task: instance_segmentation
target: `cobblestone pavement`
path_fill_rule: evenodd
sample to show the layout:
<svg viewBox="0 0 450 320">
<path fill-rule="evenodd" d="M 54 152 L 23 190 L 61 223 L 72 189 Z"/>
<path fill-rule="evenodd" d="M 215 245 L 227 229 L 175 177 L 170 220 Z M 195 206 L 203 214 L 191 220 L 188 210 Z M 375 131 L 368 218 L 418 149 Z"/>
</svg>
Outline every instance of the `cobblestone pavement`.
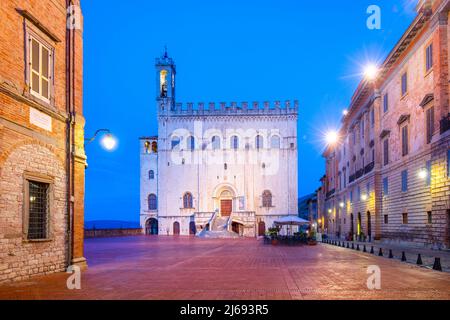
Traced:
<svg viewBox="0 0 450 320">
<path fill-rule="evenodd" d="M 88 270 L 82 273 L 82 290 L 68 290 L 65 284 L 69 274 L 60 273 L 34 277 L 29 280 L 0 285 L 0 299 L 219 299 L 416 299 L 450 299 L 450 277 L 448 273 L 421 268 L 395 260 L 383 258 L 354 250 L 323 244 L 312 246 L 290 247 L 266 245 L 256 239 L 203 239 L 184 237 L 163 237 L 138 236 L 125 238 L 91 239 L 86 240 L 86 255 L 89 265 Z M 370 265 L 378 265 L 381 270 L 381 290 L 368 290 L 366 285 L 368 276 L 366 268 Z"/>
</svg>

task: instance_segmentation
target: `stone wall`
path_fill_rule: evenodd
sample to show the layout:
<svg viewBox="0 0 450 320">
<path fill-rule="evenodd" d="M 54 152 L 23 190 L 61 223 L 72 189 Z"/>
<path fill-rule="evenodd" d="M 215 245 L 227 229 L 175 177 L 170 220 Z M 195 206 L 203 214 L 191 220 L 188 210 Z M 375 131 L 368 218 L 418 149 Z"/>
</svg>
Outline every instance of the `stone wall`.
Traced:
<svg viewBox="0 0 450 320">
<path fill-rule="evenodd" d="M 142 235 L 143 233 L 143 229 L 141 228 L 129 228 L 125 229 L 85 229 L 84 233 L 84 237 L 87 238 L 97 238 L 112 237 L 131 236 Z"/>
</svg>

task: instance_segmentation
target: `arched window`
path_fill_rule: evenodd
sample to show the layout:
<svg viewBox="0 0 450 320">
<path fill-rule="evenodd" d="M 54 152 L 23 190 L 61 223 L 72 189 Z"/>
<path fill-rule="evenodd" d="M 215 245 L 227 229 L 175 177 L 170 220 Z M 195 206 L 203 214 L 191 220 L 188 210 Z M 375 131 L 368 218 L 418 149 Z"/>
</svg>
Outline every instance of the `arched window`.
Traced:
<svg viewBox="0 0 450 320">
<path fill-rule="evenodd" d="M 257 135 L 255 139 L 255 143 L 256 149 L 262 149 L 264 147 L 263 144 L 263 137 L 261 135 Z"/>
<path fill-rule="evenodd" d="M 147 154 L 151 153 L 150 152 L 150 142 L 148 141 L 147 140 L 144 144 L 144 152 Z"/>
<path fill-rule="evenodd" d="M 157 142 L 155 141 L 154 140 L 151 144 L 151 146 L 152 152 L 157 153 Z"/>
<path fill-rule="evenodd" d="M 211 141 L 212 145 L 212 149 L 215 150 L 220 149 L 220 137 L 218 136 L 213 136 Z"/>
<path fill-rule="evenodd" d="M 193 208 L 193 198 L 191 193 L 187 192 L 183 195 L 183 207 L 186 208 Z"/>
<path fill-rule="evenodd" d="M 280 137 L 276 135 L 275 135 L 271 137 L 271 148 L 275 149 L 279 149 L 280 147 Z"/>
<path fill-rule="evenodd" d="M 160 75 L 160 96 L 163 97 L 167 97 L 167 74 L 168 74 L 167 70 L 161 70 Z"/>
<path fill-rule="evenodd" d="M 171 146 L 172 150 L 178 150 L 179 148 L 180 142 L 180 138 L 176 136 L 173 136 L 171 142 Z"/>
<path fill-rule="evenodd" d="M 195 149 L 195 138 L 193 136 L 189 136 L 187 139 L 187 150 L 192 151 Z"/>
<path fill-rule="evenodd" d="M 150 194 L 148 197 L 148 210 L 157 210 L 157 198 L 155 194 Z"/>
<path fill-rule="evenodd" d="M 232 136 L 230 141 L 230 145 L 231 149 L 237 150 L 239 147 L 239 140 L 238 136 Z"/>
<path fill-rule="evenodd" d="M 262 195 L 262 206 L 265 207 L 272 207 L 272 195 L 270 191 L 269 190 L 265 190 Z"/>
<path fill-rule="evenodd" d="M 152 180 L 154 179 L 154 172 L 155 171 L 151 170 L 149 172 L 149 179 Z"/>
</svg>

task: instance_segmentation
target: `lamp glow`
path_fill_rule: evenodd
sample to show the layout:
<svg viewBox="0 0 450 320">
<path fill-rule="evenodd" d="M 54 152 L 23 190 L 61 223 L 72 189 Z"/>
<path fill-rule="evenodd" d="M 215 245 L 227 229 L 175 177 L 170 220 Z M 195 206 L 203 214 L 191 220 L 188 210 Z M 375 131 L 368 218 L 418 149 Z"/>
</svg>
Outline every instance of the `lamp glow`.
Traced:
<svg viewBox="0 0 450 320">
<path fill-rule="evenodd" d="M 348 114 L 348 110 L 346 109 L 345 108 L 342 112 L 343 116 L 347 116 Z"/>
<path fill-rule="evenodd" d="M 328 209 L 328 213 L 332 213 L 332 209 Z"/>
<path fill-rule="evenodd" d="M 111 151 L 115 149 L 117 145 L 117 141 L 115 137 L 111 134 L 105 134 L 101 140 L 101 144 L 106 150 Z"/>
<path fill-rule="evenodd" d="M 425 179 L 428 177 L 428 171 L 425 169 L 421 169 L 420 171 L 419 169 L 418 176 L 419 178 L 424 180 Z"/>
<path fill-rule="evenodd" d="M 344 208 L 344 204 L 345 206 L 344 202 L 340 202 L 339 205 L 341 208 Z"/>
<path fill-rule="evenodd" d="M 361 196 L 361 200 L 364 201 L 366 201 L 368 198 L 367 194 L 362 194 Z"/>
<path fill-rule="evenodd" d="M 325 139 L 328 145 L 333 145 L 337 143 L 339 137 L 337 132 L 335 131 L 328 131 L 325 136 Z"/>
<path fill-rule="evenodd" d="M 376 65 L 374 64 L 368 64 L 364 69 L 364 77 L 368 80 L 373 80 L 377 77 L 378 73 L 378 69 Z"/>
</svg>

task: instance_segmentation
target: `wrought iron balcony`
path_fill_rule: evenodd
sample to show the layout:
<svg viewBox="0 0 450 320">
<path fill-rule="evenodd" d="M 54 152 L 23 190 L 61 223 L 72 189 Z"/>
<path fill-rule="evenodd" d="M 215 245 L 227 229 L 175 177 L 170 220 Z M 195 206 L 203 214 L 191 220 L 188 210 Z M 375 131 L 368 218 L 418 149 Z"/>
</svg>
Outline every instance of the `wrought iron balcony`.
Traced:
<svg viewBox="0 0 450 320">
<path fill-rule="evenodd" d="M 364 174 L 367 174 L 371 172 L 374 168 L 374 162 L 373 162 L 369 163 L 369 164 L 365 166 L 364 170 Z"/>
<path fill-rule="evenodd" d="M 330 190 L 330 191 L 326 193 L 326 198 L 328 198 L 332 196 L 335 192 L 335 189 L 334 189 Z"/>
<path fill-rule="evenodd" d="M 447 131 L 450 130 L 450 112 L 447 116 L 443 117 L 440 121 L 440 134 L 442 134 Z"/>
</svg>

